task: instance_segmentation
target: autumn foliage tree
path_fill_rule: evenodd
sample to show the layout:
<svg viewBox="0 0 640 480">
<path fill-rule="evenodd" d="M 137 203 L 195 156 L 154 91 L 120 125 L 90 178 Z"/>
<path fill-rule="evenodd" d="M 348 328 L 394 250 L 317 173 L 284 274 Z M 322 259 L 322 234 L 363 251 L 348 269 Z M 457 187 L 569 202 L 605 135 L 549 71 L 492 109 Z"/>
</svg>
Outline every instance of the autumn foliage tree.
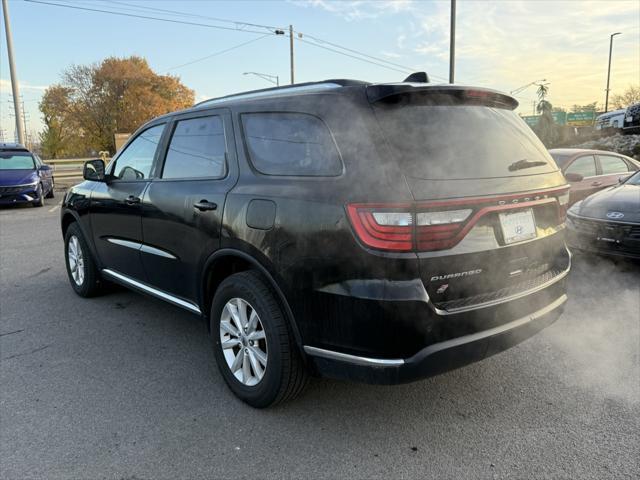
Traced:
<svg viewBox="0 0 640 480">
<path fill-rule="evenodd" d="M 191 106 L 194 101 L 194 92 L 182 84 L 177 77 L 157 74 L 151 69 L 144 58 L 134 56 L 127 58 L 110 57 L 97 64 L 72 66 L 63 73 L 61 85 L 55 85 L 46 90 L 40 108 L 46 126 L 41 139 L 45 155 L 52 157 L 64 155 L 80 155 L 105 150 L 115 153 L 114 133 L 131 133 L 145 122 L 159 115 Z"/>
<path fill-rule="evenodd" d="M 630 85 L 622 94 L 614 95 L 612 98 L 612 104 L 614 109 L 618 109 L 627 108 L 629 105 L 640 102 L 640 85 Z"/>
<path fill-rule="evenodd" d="M 57 85 L 48 88 L 43 97 L 39 107 L 43 115 L 44 129 L 40 135 L 41 145 L 44 154 L 49 158 L 59 158 L 72 153 L 75 148 L 72 144 L 74 131 L 73 127 L 67 122 L 66 118 L 70 109 L 70 97 L 71 91 L 69 88 Z"/>
</svg>

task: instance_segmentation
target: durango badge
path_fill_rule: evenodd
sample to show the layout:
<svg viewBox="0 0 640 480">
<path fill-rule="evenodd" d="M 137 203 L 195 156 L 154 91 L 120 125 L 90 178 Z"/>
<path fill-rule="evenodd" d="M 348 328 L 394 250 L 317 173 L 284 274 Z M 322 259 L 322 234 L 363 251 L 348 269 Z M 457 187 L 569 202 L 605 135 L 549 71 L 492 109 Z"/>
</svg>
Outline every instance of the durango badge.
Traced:
<svg viewBox="0 0 640 480">
<path fill-rule="evenodd" d="M 430 280 L 431 282 L 435 281 L 444 280 L 455 278 L 465 277 L 482 273 L 483 269 L 478 269 L 462 272 L 453 273 L 449 274 L 432 276 Z"/>
</svg>

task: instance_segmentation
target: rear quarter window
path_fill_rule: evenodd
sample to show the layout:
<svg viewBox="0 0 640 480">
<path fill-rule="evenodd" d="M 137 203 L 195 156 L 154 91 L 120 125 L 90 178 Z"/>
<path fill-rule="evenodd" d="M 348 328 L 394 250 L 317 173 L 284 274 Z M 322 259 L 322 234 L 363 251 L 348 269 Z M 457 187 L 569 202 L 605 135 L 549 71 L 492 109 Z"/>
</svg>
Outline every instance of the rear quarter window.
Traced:
<svg viewBox="0 0 640 480">
<path fill-rule="evenodd" d="M 342 162 L 337 147 L 327 126 L 321 119 L 309 114 L 285 112 L 271 112 L 267 113 L 249 113 L 240 115 L 247 153 L 252 166 L 259 172 L 266 175 L 293 176 L 339 176 L 342 172 Z"/>
</svg>

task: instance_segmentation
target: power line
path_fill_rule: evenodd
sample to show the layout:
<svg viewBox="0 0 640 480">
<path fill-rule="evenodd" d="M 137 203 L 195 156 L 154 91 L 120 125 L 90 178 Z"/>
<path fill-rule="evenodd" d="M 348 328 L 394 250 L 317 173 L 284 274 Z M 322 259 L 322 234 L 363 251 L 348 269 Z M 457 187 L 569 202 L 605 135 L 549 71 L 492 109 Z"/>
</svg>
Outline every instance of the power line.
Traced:
<svg viewBox="0 0 640 480">
<path fill-rule="evenodd" d="M 285 29 L 277 27 L 214 17 L 210 17 L 172 10 L 153 7 L 148 7 L 115 0 L 111 0 L 109 3 L 133 8 L 135 12 L 157 12 L 163 14 L 168 14 L 191 18 L 205 18 L 213 21 L 230 23 L 236 25 L 236 28 L 190 21 L 164 18 L 119 11 L 99 9 L 61 3 L 57 3 L 40 0 L 23 0 L 27 2 L 93 12 L 104 13 L 113 15 L 159 21 L 187 25 L 242 32 L 264 34 L 264 31 L 251 30 L 237 27 L 244 26 L 274 30 L 264 36 L 277 35 L 276 31 Z M 399 64 L 335 43 L 301 32 L 297 32 L 299 36 L 298 41 L 341 55 L 384 68 L 402 73 L 410 73 L 416 71 L 417 69 Z M 167 69 L 171 70 L 192 64 L 224 53 L 231 49 L 226 49 L 187 63 Z M 231 48 L 232 49 L 238 48 L 259 39 L 254 39 L 250 41 Z M 431 74 L 434 78 L 446 81 L 444 77 Z M 309 41 L 300 37 L 307 37 L 313 41 Z"/>
<path fill-rule="evenodd" d="M 26 2 L 54 6 L 72 9 L 110 14 L 120 16 L 159 21 L 193 26 L 197 26 L 211 28 L 240 32 L 264 34 L 264 31 L 251 30 L 207 24 L 203 23 L 155 17 L 148 16 L 100 9 L 84 7 L 79 6 L 42 1 L 43 0 L 23 0 Z M 274 31 L 271 35 L 277 35 Z"/>
<path fill-rule="evenodd" d="M 280 29 L 284 29 L 284 27 L 273 26 L 244 22 L 216 17 L 206 16 L 173 10 L 165 9 L 154 7 L 144 7 L 142 6 L 115 0 L 100 0 L 106 3 L 116 4 L 120 5 L 133 7 L 137 11 L 153 11 L 161 13 L 166 13 L 191 18 L 200 18 L 238 25 L 244 25 L 253 27 L 269 29 L 269 30 Z"/>
<path fill-rule="evenodd" d="M 313 42 L 307 41 L 301 38 L 298 38 L 298 41 L 320 48 L 339 54 L 355 59 L 378 66 L 384 68 L 396 71 L 402 73 L 408 73 L 412 71 L 408 69 L 401 69 L 394 67 L 389 66 L 379 63 L 360 57 L 346 53 L 340 51 L 333 48 L 327 47 Z"/>
<path fill-rule="evenodd" d="M 153 7 L 144 7 L 137 5 L 116 0 L 103 0 L 101 1 L 125 6 L 129 6 L 144 11 L 154 11 L 173 14 L 188 17 L 193 17 L 202 18 L 239 25 L 245 25 L 255 27 L 273 29 L 283 29 L 280 27 L 270 26 L 214 17 L 198 15 L 172 10 Z M 419 69 L 399 64 L 382 58 L 373 56 L 363 52 L 337 44 L 307 33 L 295 31 L 296 33 L 312 40 L 317 43 L 324 44 L 362 56 L 381 63 L 388 64 L 395 67 L 398 67 L 409 72 L 413 72 Z M 430 75 L 436 78 L 446 81 L 446 78 L 436 75 Z M 334 53 L 343 54 L 337 51 Z"/>
<path fill-rule="evenodd" d="M 302 32 L 295 32 L 303 36 L 311 39 L 317 42 L 315 46 L 322 46 L 318 44 L 321 43 L 359 55 L 376 61 L 382 63 L 388 64 L 392 66 L 398 67 L 408 72 L 414 72 L 420 69 L 410 67 L 386 60 L 379 57 L 376 57 L 357 50 L 353 49 L 334 43 L 328 41 Z M 430 76 L 446 81 L 446 78 L 436 75 L 430 75 Z M 299 40 L 303 40 L 300 37 Z M 341 52 L 335 52 L 341 54 Z"/>
<path fill-rule="evenodd" d="M 234 46 L 213 53 L 186 63 L 182 64 L 166 69 L 166 72 L 194 64 L 225 53 L 236 49 L 260 40 L 272 34 L 266 34 L 261 36 Z"/>
</svg>

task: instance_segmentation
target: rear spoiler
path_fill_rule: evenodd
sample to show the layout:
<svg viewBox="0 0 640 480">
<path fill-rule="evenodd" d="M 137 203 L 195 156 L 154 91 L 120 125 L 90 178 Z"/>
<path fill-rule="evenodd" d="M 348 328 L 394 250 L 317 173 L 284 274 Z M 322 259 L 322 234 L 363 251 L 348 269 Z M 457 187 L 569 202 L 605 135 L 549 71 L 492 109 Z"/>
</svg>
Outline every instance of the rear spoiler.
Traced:
<svg viewBox="0 0 640 480">
<path fill-rule="evenodd" d="M 366 92 L 369 102 L 373 104 L 379 102 L 394 104 L 401 103 L 408 103 L 440 105 L 480 105 L 515 110 L 519 104 L 515 98 L 495 90 L 483 88 L 452 85 L 430 85 L 422 83 L 404 83 L 400 83 L 371 85 L 366 87 Z"/>
</svg>

